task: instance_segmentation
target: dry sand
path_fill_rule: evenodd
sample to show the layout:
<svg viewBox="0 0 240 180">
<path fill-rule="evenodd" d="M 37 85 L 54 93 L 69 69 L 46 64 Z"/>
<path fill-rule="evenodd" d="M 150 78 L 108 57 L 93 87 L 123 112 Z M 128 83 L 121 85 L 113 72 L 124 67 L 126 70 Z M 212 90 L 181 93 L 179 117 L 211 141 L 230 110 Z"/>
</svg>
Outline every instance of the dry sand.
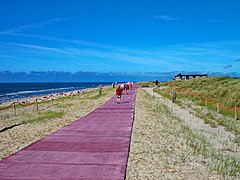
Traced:
<svg viewBox="0 0 240 180">
<path fill-rule="evenodd" d="M 185 139 L 179 135 L 176 131 L 177 128 L 180 124 L 173 123 L 175 120 L 161 109 L 155 109 L 163 104 L 164 104 L 171 108 L 172 103 L 160 96 L 152 92 L 152 89 L 139 89 L 136 100 L 136 110 L 131 145 L 128 162 L 127 174 L 126 179 L 131 180 L 141 180 L 176 179 L 189 180 L 226 179 L 214 172 L 210 172 L 210 168 L 207 164 L 205 159 L 199 155 L 193 153 L 185 144 Z M 182 114 L 182 118 L 184 118 L 186 114 Z"/>
<path fill-rule="evenodd" d="M 34 104 L 33 106 L 17 108 L 17 116 L 15 116 L 12 108 L 5 111 L 1 111 L 0 118 L 1 125 L 0 126 L 2 130 L 5 127 L 10 127 L 15 124 L 21 124 L 10 129 L 4 131 L 0 133 L 0 159 L 6 157 L 19 150 L 51 133 L 68 124 L 84 116 L 92 111 L 104 103 L 108 100 L 114 95 L 114 91 L 113 88 L 103 89 L 103 95 L 100 97 L 98 97 L 98 89 L 90 92 L 83 93 L 78 96 L 70 97 L 62 102 L 60 101 L 55 101 L 53 107 L 51 102 L 42 104 L 39 104 L 39 111 L 36 110 L 36 106 Z M 64 113 L 63 117 L 42 121 L 22 124 L 23 120 L 27 121 L 36 117 L 41 113 L 45 113 L 47 111 L 62 112 Z"/>
<path fill-rule="evenodd" d="M 173 110 L 172 112 L 195 130 L 205 131 L 207 135 L 215 132 L 200 122 L 201 120 L 195 118 L 189 111 L 179 108 L 168 100 L 153 92 L 151 88 L 149 89 L 139 89 L 136 100 L 135 117 L 128 163 L 126 179 L 130 180 L 163 179 L 190 179 L 188 180 L 197 179 L 226 179 L 214 171 L 210 171 L 210 168 L 207 164 L 206 159 L 194 153 L 186 147 L 184 139 L 176 133 L 176 124 L 172 123 L 173 119 L 160 109 L 155 110 L 158 105 L 165 104 L 168 108 Z M 70 98 L 62 103 L 57 101 L 52 107 L 51 103 L 45 104 L 40 104 L 41 113 L 48 110 L 57 111 L 64 111 L 64 117 L 42 122 L 28 123 L 17 126 L 0 133 L 0 159 L 4 158 L 41 138 L 74 121 L 82 117 L 101 105 L 114 95 L 114 89 L 103 90 L 103 96 L 97 99 L 98 90 L 88 93 L 84 93 L 79 96 Z M 18 109 L 18 116 L 14 117 L 12 108 L 8 113 L 0 114 L 1 118 L 1 122 L 5 122 L 4 126 L 19 123 L 24 119 L 35 117 L 38 113 L 35 106 L 31 106 Z M 231 136 L 228 132 L 222 131 L 222 135 L 230 142 Z M 214 140 L 216 147 L 221 147 L 222 142 L 222 138 Z M 193 120 L 198 122 L 192 124 Z M 213 138 L 210 134 L 208 138 Z M 228 179 L 237 179 L 231 177 Z"/>
</svg>

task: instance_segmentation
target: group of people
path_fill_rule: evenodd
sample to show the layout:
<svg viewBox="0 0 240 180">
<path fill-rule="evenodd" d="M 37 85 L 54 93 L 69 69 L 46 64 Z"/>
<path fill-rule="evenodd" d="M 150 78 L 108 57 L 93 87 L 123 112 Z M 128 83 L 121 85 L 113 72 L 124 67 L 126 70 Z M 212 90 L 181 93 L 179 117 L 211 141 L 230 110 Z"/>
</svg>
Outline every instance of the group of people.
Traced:
<svg viewBox="0 0 240 180">
<path fill-rule="evenodd" d="M 117 102 L 119 105 L 121 101 L 121 97 L 124 93 L 125 91 L 125 94 L 128 94 L 128 91 L 131 90 L 132 90 L 133 84 L 133 82 L 129 82 L 127 83 L 122 83 L 120 86 L 119 84 L 117 89 L 116 90 Z"/>
</svg>

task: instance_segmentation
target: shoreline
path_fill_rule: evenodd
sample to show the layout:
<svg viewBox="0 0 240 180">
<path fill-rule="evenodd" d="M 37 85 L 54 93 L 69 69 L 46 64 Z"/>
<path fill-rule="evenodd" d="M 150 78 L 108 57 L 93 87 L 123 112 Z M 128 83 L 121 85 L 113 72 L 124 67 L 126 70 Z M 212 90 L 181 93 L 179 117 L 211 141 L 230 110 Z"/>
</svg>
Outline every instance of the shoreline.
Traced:
<svg viewBox="0 0 240 180">
<path fill-rule="evenodd" d="M 18 109 L 16 117 L 12 108 L 6 111 L 2 110 L 1 117 L 0 129 L 7 127 L 11 127 L 6 130 L 0 133 L 1 144 L 0 149 L 0 160 L 12 154 L 47 135 L 52 133 L 60 128 L 65 126 L 88 114 L 111 98 L 115 94 L 113 89 L 109 88 L 105 91 L 105 85 L 103 91 L 105 95 L 99 96 L 98 88 L 90 88 L 82 89 L 82 93 L 75 97 L 71 98 L 66 98 L 63 103 L 54 103 L 54 106 L 46 104 L 39 105 L 39 112 L 34 105 Z M 74 91 L 69 91 L 68 94 Z"/>
<path fill-rule="evenodd" d="M 99 88 L 100 84 L 103 87 L 112 85 L 108 82 L 85 82 L 71 83 L 72 82 L 65 84 L 56 83 L 52 83 L 49 85 L 37 85 L 42 83 L 35 83 L 37 84 L 32 86 L 31 84 L 35 84 L 33 83 L 29 83 L 30 85 L 22 85 L 24 86 L 19 85 L 15 85 L 16 83 L 8 83 L 13 85 L 9 85 L 2 86 L 0 82 L 0 86 L 1 92 L 0 95 L 0 107 L 2 106 L 9 105 L 9 102 L 15 102 L 13 101 L 26 103 L 25 101 L 29 99 L 39 98 L 40 97 L 52 95 L 56 96 L 58 94 L 66 93 L 71 92 L 75 92 L 91 88 Z"/>
<path fill-rule="evenodd" d="M 99 88 L 84 88 L 84 89 L 69 91 L 62 92 L 56 93 L 45 94 L 45 95 L 34 96 L 23 98 L 16 98 L 16 99 L 3 102 L 0 103 L 0 108 L 3 107 L 9 106 L 10 105 L 15 102 L 17 102 L 23 104 L 29 104 L 33 102 L 37 99 L 43 99 L 44 102 L 44 100 L 45 99 L 46 99 L 46 97 L 54 96 L 55 97 L 59 97 L 57 98 L 52 98 L 55 99 L 61 98 L 60 94 L 65 94 L 63 95 L 67 94 L 67 96 L 71 96 L 69 95 L 74 94 L 76 95 L 81 94 L 85 92 L 89 92 Z M 52 99 L 48 99 L 46 100 L 45 101 L 51 100 Z M 65 95 L 64 97 L 66 97 Z"/>
</svg>

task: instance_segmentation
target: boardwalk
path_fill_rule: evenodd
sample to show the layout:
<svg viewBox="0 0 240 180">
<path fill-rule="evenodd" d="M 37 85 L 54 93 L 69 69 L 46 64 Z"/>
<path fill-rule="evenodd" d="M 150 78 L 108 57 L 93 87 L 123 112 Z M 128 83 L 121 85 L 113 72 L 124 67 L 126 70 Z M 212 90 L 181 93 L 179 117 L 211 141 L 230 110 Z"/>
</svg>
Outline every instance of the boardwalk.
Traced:
<svg viewBox="0 0 240 180">
<path fill-rule="evenodd" d="M 84 117 L 67 126 L 62 128 L 50 135 L 34 143 L 0 162 L 0 179 L 89 179 L 96 180 L 101 179 L 118 180 L 126 178 L 125 177 L 128 155 L 130 144 L 131 132 L 133 123 L 134 111 L 134 103 L 136 92 L 136 90 L 131 90 L 128 95 L 123 95 L 121 104 L 117 104 L 115 97 L 111 98 L 108 102 Z"/>
</svg>

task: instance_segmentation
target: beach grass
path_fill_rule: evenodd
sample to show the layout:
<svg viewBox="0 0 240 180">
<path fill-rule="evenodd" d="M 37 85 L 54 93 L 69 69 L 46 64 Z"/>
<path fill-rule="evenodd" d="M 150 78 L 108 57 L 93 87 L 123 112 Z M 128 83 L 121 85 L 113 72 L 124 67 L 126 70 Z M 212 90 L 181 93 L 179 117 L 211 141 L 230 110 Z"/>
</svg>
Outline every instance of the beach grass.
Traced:
<svg viewBox="0 0 240 180">
<path fill-rule="evenodd" d="M 64 112 L 52 111 L 47 110 L 49 111 L 44 111 L 37 114 L 36 115 L 36 116 L 31 118 L 31 117 L 28 119 L 23 120 L 22 122 L 23 124 L 30 123 L 42 122 L 56 118 L 62 118 L 64 114 Z"/>
<path fill-rule="evenodd" d="M 177 91 L 177 99 L 176 104 L 177 102 L 180 106 L 182 102 L 181 99 L 189 100 L 200 106 L 207 106 L 207 108 L 229 117 L 235 117 L 235 112 L 234 108 L 227 110 L 221 109 L 220 105 L 214 104 L 209 103 L 205 101 L 207 97 L 209 102 L 213 102 L 218 101 L 226 108 L 234 107 L 235 105 L 240 108 L 240 78 L 220 77 L 208 77 L 206 78 L 198 78 L 186 81 L 171 81 L 172 85 L 174 85 L 178 88 L 185 89 L 192 92 L 192 94 L 197 94 L 201 97 L 202 101 L 199 101 L 199 98 L 183 92 L 181 91 Z M 172 87 L 167 87 L 169 88 L 159 89 L 155 88 L 154 91 L 172 100 Z"/>
<path fill-rule="evenodd" d="M 220 108 L 215 104 L 209 104 L 204 101 L 200 102 L 197 97 L 192 97 L 191 95 L 181 92 L 177 92 L 177 98 L 175 102 L 178 106 L 190 109 L 193 111 L 195 116 L 203 120 L 207 124 L 214 128 L 220 126 L 224 126 L 225 130 L 232 132 L 235 136 L 235 142 L 239 144 L 240 140 L 239 141 L 240 133 L 240 123 L 237 119 L 236 121 L 235 112 L 239 120 L 240 116 L 240 113 L 236 113 L 234 109 L 231 109 L 226 111 Z M 173 81 L 172 83 L 178 87 L 185 89 L 190 90 L 194 93 L 199 94 L 203 98 L 207 97 L 211 97 L 211 101 L 215 101 L 217 100 L 227 108 L 235 103 L 240 108 L 240 104 L 235 99 L 239 99 L 240 83 L 240 79 L 235 78 L 223 77 L 209 77 L 207 78 L 203 78 L 195 79 L 187 81 Z M 155 92 L 171 100 L 172 100 L 172 86 L 167 88 L 154 88 L 154 92 Z"/>
<path fill-rule="evenodd" d="M 190 117 L 187 121 L 185 115 L 181 117 L 172 110 L 178 106 L 175 105 L 165 98 L 151 94 L 149 90 L 139 89 L 136 101 L 136 110 L 133 134 L 130 154 L 129 165 L 127 173 L 127 179 L 133 179 L 137 177 L 140 179 L 177 179 L 181 177 L 180 179 L 200 179 L 227 179 L 238 179 L 240 176 L 240 164 L 239 151 L 234 148 L 238 147 L 233 141 L 234 147 L 223 143 L 222 139 L 218 139 L 216 144 L 216 136 L 220 136 L 214 132 L 219 132 L 222 127 L 215 131 L 210 131 L 211 127 L 204 125 L 199 128 L 199 122 L 194 122 L 197 120 Z M 211 113 L 206 116 L 211 119 Z M 239 137 L 235 137 L 235 141 L 239 140 Z M 229 138 L 228 136 L 221 138 Z"/>
<path fill-rule="evenodd" d="M 38 104 L 38 111 L 36 104 L 29 106 L 19 106 L 16 110 L 16 116 L 15 116 L 13 107 L 10 108 L 4 111 L 0 111 L 0 118 L 1 122 L 0 126 L 0 130 L 5 130 L 0 133 L 0 159 L 4 158 L 17 151 L 53 132 L 57 130 L 62 127 L 67 125 L 86 115 L 103 104 L 112 97 L 115 93 L 115 89 L 111 88 L 102 88 L 102 95 L 99 95 L 99 91 L 95 89 L 88 92 L 84 92 L 76 96 L 65 97 L 53 100 L 53 103 L 51 100 L 44 102 Z"/>
<path fill-rule="evenodd" d="M 146 87 L 154 87 L 155 86 L 155 82 L 151 81 L 147 81 L 145 82 L 140 82 L 136 83 L 143 87 L 145 86 Z"/>
<path fill-rule="evenodd" d="M 234 105 L 235 105 L 240 107 L 240 93 L 239 95 L 240 89 L 240 78 L 222 77 L 208 77 L 206 78 L 198 78 L 186 81 L 172 81 L 172 84 L 177 86 L 178 87 L 186 89 L 198 94 L 203 98 L 209 98 L 209 101 L 215 102 L 213 101 L 217 100 L 222 103 L 225 107 L 230 107 Z"/>
<path fill-rule="evenodd" d="M 107 95 L 107 93 L 100 93 L 102 94 L 97 94 L 89 97 L 89 99 L 94 100 L 100 99 L 99 98 Z"/>
</svg>

